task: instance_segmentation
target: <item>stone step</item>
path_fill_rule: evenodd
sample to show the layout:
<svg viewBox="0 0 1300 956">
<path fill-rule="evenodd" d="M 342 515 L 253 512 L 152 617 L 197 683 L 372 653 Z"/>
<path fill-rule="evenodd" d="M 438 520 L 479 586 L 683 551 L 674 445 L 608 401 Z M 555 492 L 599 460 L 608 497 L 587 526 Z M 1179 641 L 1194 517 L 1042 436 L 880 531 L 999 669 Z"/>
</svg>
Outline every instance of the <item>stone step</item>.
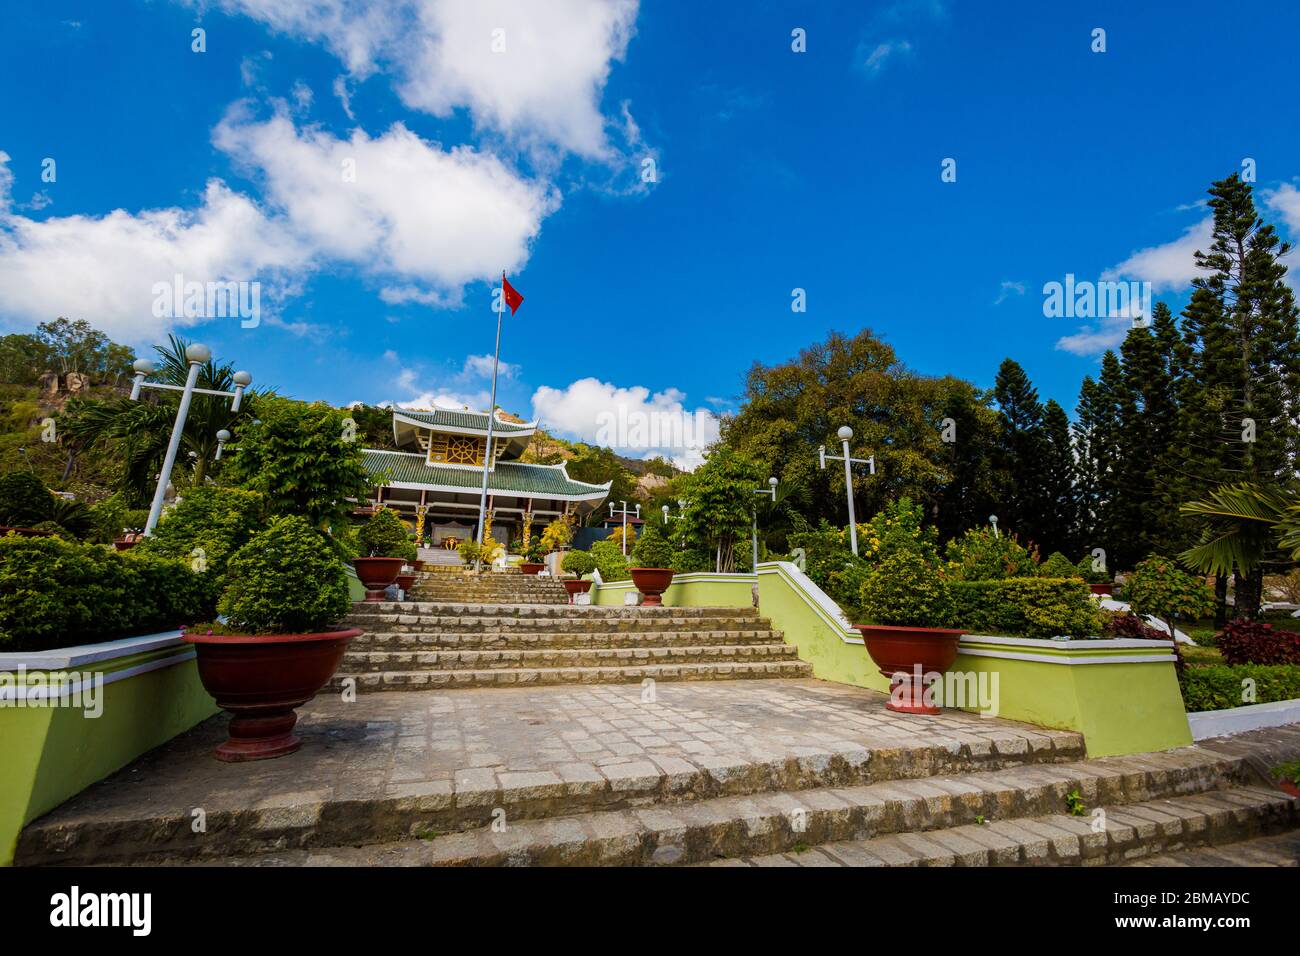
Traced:
<svg viewBox="0 0 1300 956">
<path fill-rule="evenodd" d="M 689 619 L 760 619 L 757 609 L 750 607 L 656 607 L 634 606 L 590 606 L 488 605 L 469 602 L 406 602 L 354 603 L 349 619 L 363 620 L 384 619 L 394 616 L 413 616 L 452 621 L 468 617 L 523 621 L 537 619 L 551 621 L 557 619 L 590 620 Z"/>
<path fill-rule="evenodd" d="M 1057 814 L 986 821 L 947 828 L 885 835 L 864 840 L 833 842 L 817 846 L 798 843 L 792 851 L 753 857 L 741 857 L 709 862 L 710 866 L 952 867 L 1117 865 L 1166 851 L 1178 851 L 1194 847 L 1214 847 L 1282 831 L 1295 840 L 1300 822 L 1299 803 L 1278 790 L 1244 786 L 1189 795 L 1102 807 L 1103 817 Z"/>
<path fill-rule="evenodd" d="M 439 649 L 538 650 L 549 648 L 654 648 L 698 646 L 736 646 L 756 644 L 777 644 L 783 641 L 783 632 L 772 630 L 647 630 L 643 631 L 594 629 L 589 631 L 475 631 L 453 632 L 423 631 L 369 631 L 350 642 L 349 651 L 410 651 Z"/>
<path fill-rule="evenodd" d="M 797 660 L 797 650 L 792 644 L 766 644 L 619 648 L 563 648 L 525 650 L 347 651 L 340 668 L 346 673 L 369 672 L 523 670 L 566 668 L 597 668 L 656 665 L 690 665 L 706 663 L 759 663 L 782 660 Z"/>
<path fill-rule="evenodd" d="M 731 660 L 708 663 L 642 664 L 558 667 L 554 668 L 526 667 L 479 670 L 443 670 L 358 672 L 348 668 L 346 662 L 326 687 L 326 692 L 344 690 L 346 680 L 355 680 L 355 687 L 362 692 L 497 687 L 638 683 L 648 679 L 659 681 L 697 681 L 812 677 L 812 665 L 796 660 Z"/>
<path fill-rule="evenodd" d="M 1273 836 L 1263 837 L 1212 847 L 1197 847 L 1162 853 L 1127 863 L 1126 866 L 1143 867 L 1300 867 L 1300 828 Z"/>
<path fill-rule="evenodd" d="M 960 854 L 971 865 L 980 855 L 1024 862 L 1071 863 L 1109 852 L 1112 839 L 1122 858 L 1126 847 L 1162 848 L 1202 831 L 1227 840 L 1297 824 L 1296 802 L 1275 791 L 1261 791 L 1244 783 L 1245 763 L 1194 747 L 1165 753 L 886 781 L 860 786 L 758 792 L 674 801 L 659 799 L 647 806 L 623 799 L 603 810 L 562 815 L 552 809 L 539 820 L 514 814 L 495 792 L 470 813 L 486 824 L 452 833 L 454 814 L 434 810 L 459 800 L 441 793 L 423 801 L 412 795 L 407 803 L 426 807 L 422 820 L 409 824 L 406 836 L 387 843 L 321 838 L 320 815 L 300 814 L 295 833 L 289 820 L 258 833 L 253 819 L 226 840 L 215 840 L 211 815 L 205 839 L 186 838 L 182 819 L 150 836 L 151 846 L 173 850 L 157 861 L 130 854 L 138 862 L 182 862 L 200 855 L 204 864 L 257 865 L 609 865 L 688 864 L 761 857 L 906 835 L 915 840 L 931 836 L 937 863 Z M 1078 790 L 1087 804 L 1106 807 L 1109 828 L 1104 835 L 1093 835 L 1085 822 L 1063 815 L 1067 794 Z M 20 862 L 75 862 L 29 842 L 30 826 L 20 846 Z M 998 837 L 945 844 L 937 839 L 942 832 L 970 826 Z M 607 781 L 592 781 L 593 794 L 609 794 Z M 541 801 L 550 785 L 538 780 L 533 797 Z M 117 852 L 113 846 L 99 842 L 97 851 Z M 490 823 L 495 818 L 506 825 L 498 833 Z M 1057 817 L 1072 822 L 1056 827 Z"/>
<path fill-rule="evenodd" d="M 691 759 L 643 752 L 611 762 L 550 764 L 550 770 L 497 772 L 489 767 L 460 769 L 451 777 L 399 782 L 338 785 L 341 770 L 330 770 L 325 780 L 299 771 L 290 782 L 272 784 L 287 767 L 279 762 L 215 766 L 207 751 L 225 732 L 219 729 L 192 750 L 196 767 L 141 800 L 140 783 L 174 768 L 181 755 L 160 756 L 161 766 L 97 786 L 98 792 L 30 823 L 21 835 L 16 861 L 20 865 L 75 864 L 162 859 L 210 859 L 242 855 L 296 849 L 393 843 L 419 835 L 473 830 L 485 836 L 499 809 L 513 830 L 548 820 L 593 820 L 582 824 L 593 840 L 638 822 L 637 812 L 703 813 L 711 830 L 746 829 L 743 822 L 759 812 L 750 802 L 762 798 L 764 811 L 779 816 L 794 807 L 807 807 L 814 824 L 838 827 L 879 818 L 888 801 L 898 821 L 926 816 L 926 802 L 957 803 L 955 795 L 977 790 L 954 782 L 925 787 L 922 780 L 963 780 L 962 774 L 979 772 L 983 797 L 965 796 L 955 812 L 987 812 L 990 805 L 1058 810 L 1061 796 L 1086 778 L 1108 794 L 1193 791 L 1228 785 L 1245 762 L 1198 751 L 1152 765 L 1102 763 L 1101 770 L 1082 771 L 1083 737 L 995 721 L 974 726 L 980 733 L 952 730 L 869 749 L 849 738 L 836 746 L 784 748 L 774 740 L 771 755 L 753 758 L 691 751 Z M 341 767 L 369 752 L 364 748 L 340 750 Z M 205 812 L 205 831 L 194 833 L 192 810 L 199 805 Z M 248 777 L 261 773 L 263 781 L 250 799 Z M 598 843 L 601 857 L 615 853 L 615 843 Z M 193 777 L 211 777 L 191 794 Z M 1032 780 L 1010 774 L 1048 774 Z M 1016 795 L 1028 786 L 1044 793 Z M 765 844 L 764 853 L 788 847 Z"/>
</svg>

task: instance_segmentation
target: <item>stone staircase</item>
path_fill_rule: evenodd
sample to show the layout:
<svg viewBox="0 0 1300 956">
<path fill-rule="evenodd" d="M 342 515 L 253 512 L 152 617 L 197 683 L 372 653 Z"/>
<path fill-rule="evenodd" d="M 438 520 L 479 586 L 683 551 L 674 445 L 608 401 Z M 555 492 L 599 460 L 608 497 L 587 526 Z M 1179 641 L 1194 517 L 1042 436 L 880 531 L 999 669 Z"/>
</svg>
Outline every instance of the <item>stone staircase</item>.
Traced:
<svg viewBox="0 0 1300 956">
<path fill-rule="evenodd" d="M 409 600 L 419 602 L 514 605 L 529 604 L 556 605 L 568 603 L 568 596 L 562 584 L 553 578 L 522 574 L 518 571 L 486 571 L 478 573 L 460 567 L 436 566 L 424 570 L 418 577 L 407 596 Z"/>
<path fill-rule="evenodd" d="M 352 641 L 329 690 L 341 689 L 351 679 L 360 692 L 530 685 L 636 683 L 649 678 L 660 682 L 811 676 L 812 666 L 798 659 L 797 649 L 752 608 L 596 607 L 540 604 L 435 603 L 411 602 L 355 605 L 345 623 L 362 628 L 366 634 Z"/>
</svg>

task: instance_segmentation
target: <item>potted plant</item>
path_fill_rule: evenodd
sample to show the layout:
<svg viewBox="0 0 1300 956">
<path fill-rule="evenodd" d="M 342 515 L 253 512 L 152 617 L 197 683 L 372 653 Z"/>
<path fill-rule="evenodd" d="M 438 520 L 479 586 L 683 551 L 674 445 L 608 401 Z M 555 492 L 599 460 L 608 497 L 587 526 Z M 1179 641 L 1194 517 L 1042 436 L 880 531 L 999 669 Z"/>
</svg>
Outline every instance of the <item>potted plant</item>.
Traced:
<svg viewBox="0 0 1300 956">
<path fill-rule="evenodd" d="M 1294 797 L 1300 798 L 1300 760 L 1294 760 L 1273 768 L 1273 772 L 1278 778 L 1279 784 L 1284 791 Z"/>
<path fill-rule="evenodd" d="M 544 569 L 543 552 L 540 539 L 533 537 L 525 553 L 525 559 L 520 566 L 522 572 L 527 575 L 537 575 Z"/>
<path fill-rule="evenodd" d="M 295 709 L 313 698 L 335 673 L 349 641 L 362 633 L 360 629 L 333 626 L 351 608 L 344 565 L 320 534 L 303 517 L 281 516 L 237 551 L 228 561 L 226 585 L 217 607 L 225 621 L 184 629 L 183 638 L 195 646 L 200 680 L 219 705 L 232 714 L 227 740 L 214 751 L 218 759 L 234 762 L 278 757 L 296 751 L 302 743 L 292 732 L 297 720 Z"/>
<path fill-rule="evenodd" d="M 650 521 L 645 524 L 633 550 L 629 570 L 634 584 L 643 596 L 643 606 L 662 606 L 662 593 L 670 586 L 674 574 L 672 564 L 675 552 L 672 545 L 665 539 L 656 522 Z"/>
<path fill-rule="evenodd" d="M 562 563 L 562 570 L 576 575 L 575 579 L 564 579 L 562 583 L 569 596 L 569 603 L 574 604 L 576 594 L 586 593 L 591 588 L 593 582 L 589 580 L 583 580 L 583 576 L 594 571 L 596 566 L 595 561 L 588 552 L 580 550 L 571 550 L 565 554 Z"/>
<path fill-rule="evenodd" d="M 891 680 L 891 700 L 885 707 L 892 712 L 912 714 L 938 714 L 941 710 L 927 699 L 925 682 L 916 680 L 918 674 L 927 677 L 947 671 L 956 658 L 958 643 L 965 630 L 945 627 L 952 614 L 952 603 L 947 586 L 934 563 L 917 550 L 903 548 L 885 557 L 863 583 L 861 593 L 863 609 L 874 623 L 854 626 L 862 635 L 867 652 L 882 674 Z"/>
<path fill-rule="evenodd" d="M 416 559 L 416 552 L 400 519 L 389 508 L 381 508 L 372 515 L 359 534 L 362 555 L 353 559 L 353 565 L 362 584 L 366 589 L 366 603 L 382 602 L 387 588 L 394 583 L 405 562 Z"/>
<path fill-rule="evenodd" d="M 1095 565 L 1098 560 L 1089 555 L 1084 555 L 1076 566 L 1077 573 L 1081 576 L 1088 585 L 1090 590 L 1094 595 L 1109 596 L 1113 594 L 1113 577 L 1105 568 L 1104 560 L 1101 564 L 1101 568 L 1096 570 Z"/>
</svg>

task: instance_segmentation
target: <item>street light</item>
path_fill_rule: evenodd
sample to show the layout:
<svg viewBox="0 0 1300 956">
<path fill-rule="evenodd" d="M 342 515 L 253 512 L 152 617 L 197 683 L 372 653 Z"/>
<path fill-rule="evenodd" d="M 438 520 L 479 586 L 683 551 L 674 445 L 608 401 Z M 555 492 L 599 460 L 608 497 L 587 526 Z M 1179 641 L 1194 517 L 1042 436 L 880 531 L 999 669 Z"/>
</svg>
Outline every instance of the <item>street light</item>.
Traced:
<svg viewBox="0 0 1300 956">
<path fill-rule="evenodd" d="M 825 469 L 827 460 L 840 460 L 844 461 L 850 535 L 852 553 L 856 556 L 858 551 L 851 466 L 855 464 L 868 464 L 871 475 L 875 475 L 875 466 L 874 455 L 866 459 L 856 459 L 851 457 L 849 442 L 855 433 L 848 425 L 840 427 L 837 434 L 842 442 L 843 456 L 828 455 L 824 445 L 819 448 L 820 468 Z"/>
<path fill-rule="evenodd" d="M 147 382 L 146 377 L 155 371 L 154 363 L 146 359 L 138 359 L 133 366 L 135 373 L 130 398 L 139 401 L 141 388 L 177 391 L 182 393 L 169 443 L 144 532 L 145 536 L 150 536 L 159 519 L 193 395 L 196 393 L 232 399 L 231 413 L 239 412 L 244 391 L 252 381 L 252 376 L 246 371 L 236 372 L 233 377 L 235 388 L 233 392 L 197 388 L 196 384 L 201 367 L 211 360 L 211 351 L 205 344 L 193 343 L 185 349 L 185 358 L 189 366 L 185 386 Z M 218 459 L 221 447 L 230 436 L 224 429 L 225 439 L 218 433 Z"/>
<path fill-rule="evenodd" d="M 752 510 L 753 517 L 752 538 L 752 563 L 753 573 L 757 576 L 758 552 L 757 515 L 756 503 Z M 778 479 L 771 476 L 768 480 L 769 487 L 754 489 L 754 494 L 768 496 L 775 502 Z"/>
<path fill-rule="evenodd" d="M 620 511 L 615 511 L 613 502 L 609 503 L 610 514 L 612 518 L 617 515 L 621 515 L 623 520 L 622 526 L 623 530 L 622 539 L 622 553 L 625 558 L 627 555 L 627 522 L 629 515 L 635 514 L 636 518 L 640 519 L 640 507 L 638 503 L 635 507 L 635 512 L 629 511 L 626 507 L 627 503 L 625 500 L 621 502 L 622 507 Z"/>
</svg>

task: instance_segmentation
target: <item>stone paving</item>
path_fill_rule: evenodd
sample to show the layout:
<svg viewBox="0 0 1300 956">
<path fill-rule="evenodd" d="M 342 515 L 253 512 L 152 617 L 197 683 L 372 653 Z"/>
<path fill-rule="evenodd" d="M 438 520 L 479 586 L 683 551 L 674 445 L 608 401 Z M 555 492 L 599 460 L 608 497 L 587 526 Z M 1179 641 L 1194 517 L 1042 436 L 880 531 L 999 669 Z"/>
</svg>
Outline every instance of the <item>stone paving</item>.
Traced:
<svg viewBox="0 0 1300 956">
<path fill-rule="evenodd" d="M 884 694 L 810 679 L 717 684 L 658 684 L 653 701 L 643 701 L 640 686 L 551 687 L 362 695 L 355 703 L 321 697 L 300 709 L 303 749 L 288 757 L 255 763 L 223 764 L 209 755 L 224 736 L 225 717 L 214 718 L 95 785 L 29 827 L 54 829 L 150 818 L 184 821 L 199 806 L 210 818 L 264 808 L 272 817 L 322 805 L 382 800 L 454 800 L 457 808 L 562 799 L 604 805 L 640 794 L 662 800 L 666 791 L 687 799 L 784 787 L 860 784 L 877 779 L 1082 758 L 1081 736 L 958 712 L 932 716 L 900 716 L 884 710 Z M 538 816 L 555 812 L 556 806 L 538 806 Z"/>
</svg>

